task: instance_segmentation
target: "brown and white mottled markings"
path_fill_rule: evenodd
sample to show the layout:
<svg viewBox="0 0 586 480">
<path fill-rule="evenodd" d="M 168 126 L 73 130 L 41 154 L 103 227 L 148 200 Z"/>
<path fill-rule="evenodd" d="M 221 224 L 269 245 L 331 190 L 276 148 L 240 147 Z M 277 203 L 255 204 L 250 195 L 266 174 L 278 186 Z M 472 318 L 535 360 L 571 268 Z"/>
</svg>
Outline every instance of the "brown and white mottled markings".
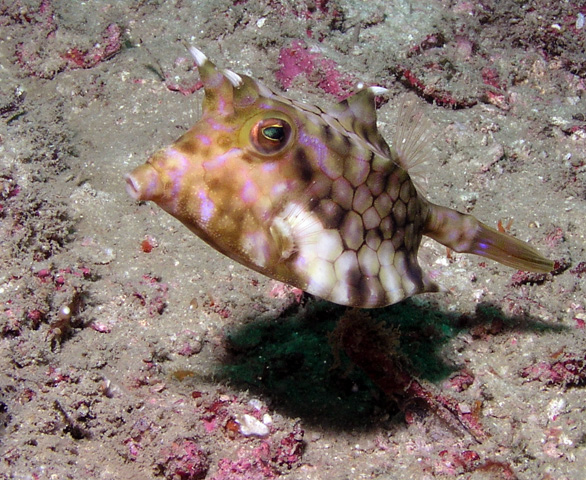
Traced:
<svg viewBox="0 0 586 480">
<path fill-rule="evenodd" d="M 328 110 L 287 99 L 247 76 L 216 68 L 201 51 L 191 47 L 205 90 L 202 118 L 171 146 L 161 150 L 127 176 L 127 191 L 134 199 L 154 201 L 213 247 L 237 261 L 259 272 L 339 304 L 362 307 L 378 307 L 394 303 L 415 294 L 439 289 L 421 270 L 416 257 L 424 234 L 459 252 L 475 253 L 517 268 L 541 272 L 550 271 L 554 265 L 526 244 L 486 226 L 473 217 L 427 202 L 408 172 L 428 157 L 429 126 L 412 107 L 401 108 L 394 142 L 390 147 L 377 130 L 374 96 L 388 93 L 383 87 L 367 87 Z"/>
</svg>

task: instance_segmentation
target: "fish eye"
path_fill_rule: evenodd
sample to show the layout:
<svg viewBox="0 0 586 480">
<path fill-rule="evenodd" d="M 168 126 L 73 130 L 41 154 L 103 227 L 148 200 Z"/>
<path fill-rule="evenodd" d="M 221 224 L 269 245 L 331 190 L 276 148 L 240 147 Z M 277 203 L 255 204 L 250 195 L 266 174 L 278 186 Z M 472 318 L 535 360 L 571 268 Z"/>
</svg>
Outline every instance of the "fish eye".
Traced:
<svg viewBox="0 0 586 480">
<path fill-rule="evenodd" d="M 254 148 L 260 153 L 264 155 L 271 155 L 281 152 L 287 146 L 292 135 L 292 129 L 290 124 L 285 120 L 278 118 L 268 118 L 261 120 L 254 124 L 250 132 L 250 141 Z"/>
</svg>

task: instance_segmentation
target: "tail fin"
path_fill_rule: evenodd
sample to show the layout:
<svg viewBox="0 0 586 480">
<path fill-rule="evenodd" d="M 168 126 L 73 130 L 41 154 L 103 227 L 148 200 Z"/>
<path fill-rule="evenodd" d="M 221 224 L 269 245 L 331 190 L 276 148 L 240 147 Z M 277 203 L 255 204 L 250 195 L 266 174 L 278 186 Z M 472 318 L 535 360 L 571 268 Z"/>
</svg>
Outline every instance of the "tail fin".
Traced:
<svg viewBox="0 0 586 480">
<path fill-rule="evenodd" d="M 457 252 L 470 253 L 486 257 L 508 266 L 523 270 L 537 272 L 549 272 L 553 270 L 555 264 L 544 257 L 534 249 L 524 242 L 494 229 L 484 224 L 471 215 L 462 214 L 454 210 L 429 203 L 429 214 L 425 225 L 424 234 L 430 237 Z"/>
</svg>

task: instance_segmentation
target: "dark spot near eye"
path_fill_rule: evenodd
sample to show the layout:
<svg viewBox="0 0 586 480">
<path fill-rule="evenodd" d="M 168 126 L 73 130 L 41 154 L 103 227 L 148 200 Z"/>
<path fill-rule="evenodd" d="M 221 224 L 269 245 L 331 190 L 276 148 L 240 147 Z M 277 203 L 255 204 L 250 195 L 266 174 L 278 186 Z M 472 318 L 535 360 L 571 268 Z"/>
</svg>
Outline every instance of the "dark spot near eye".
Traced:
<svg viewBox="0 0 586 480">
<path fill-rule="evenodd" d="M 303 149 L 300 148 L 295 151 L 294 159 L 295 165 L 299 172 L 302 180 L 305 182 L 309 182 L 312 180 L 314 173 L 312 166 L 306 154 Z"/>
<path fill-rule="evenodd" d="M 353 144 L 349 136 L 345 134 L 343 136 L 342 134 L 342 139 L 344 146 L 343 145 L 343 150 L 347 152 L 350 152 L 353 147 Z"/>
<path fill-rule="evenodd" d="M 332 131 L 332 127 L 328 125 L 324 125 L 323 127 L 323 131 L 325 139 L 325 143 L 328 144 L 332 143 L 334 136 Z"/>
</svg>

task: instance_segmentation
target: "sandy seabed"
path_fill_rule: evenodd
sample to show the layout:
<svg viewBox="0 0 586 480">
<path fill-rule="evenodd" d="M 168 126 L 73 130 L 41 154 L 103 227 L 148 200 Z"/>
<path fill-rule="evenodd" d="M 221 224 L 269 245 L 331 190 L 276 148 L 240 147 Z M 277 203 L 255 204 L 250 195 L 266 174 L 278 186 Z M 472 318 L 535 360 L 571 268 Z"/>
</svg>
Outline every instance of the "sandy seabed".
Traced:
<svg viewBox="0 0 586 480">
<path fill-rule="evenodd" d="M 403 2 L 333 0 L 303 1 L 97 1 L 22 0 L 0 2 L 0 478 L 23 479 L 298 479 L 582 479 L 586 470 L 586 263 L 586 56 L 585 6 L 580 2 L 451 1 Z M 529 276 L 482 259 L 451 253 L 429 239 L 420 250 L 421 264 L 448 292 L 421 296 L 386 308 L 359 315 L 269 280 L 221 256 L 153 204 L 138 204 L 126 195 L 123 176 L 157 149 L 172 142 L 198 119 L 202 94 L 185 42 L 201 48 L 216 64 L 254 77 L 294 98 L 327 108 L 361 82 L 389 87 L 391 100 L 379 109 L 379 126 L 386 139 L 391 137 L 399 97 L 411 95 L 434 125 L 437 157 L 427 164 L 428 196 L 433 202 L 466 211 L 527 241 L 556 262 L 554 274 Z M 347 358 L 351 347 L 338 327 L 352 315 L 364 320 L 407 382 L 393 387 Z"/>
</svg>

